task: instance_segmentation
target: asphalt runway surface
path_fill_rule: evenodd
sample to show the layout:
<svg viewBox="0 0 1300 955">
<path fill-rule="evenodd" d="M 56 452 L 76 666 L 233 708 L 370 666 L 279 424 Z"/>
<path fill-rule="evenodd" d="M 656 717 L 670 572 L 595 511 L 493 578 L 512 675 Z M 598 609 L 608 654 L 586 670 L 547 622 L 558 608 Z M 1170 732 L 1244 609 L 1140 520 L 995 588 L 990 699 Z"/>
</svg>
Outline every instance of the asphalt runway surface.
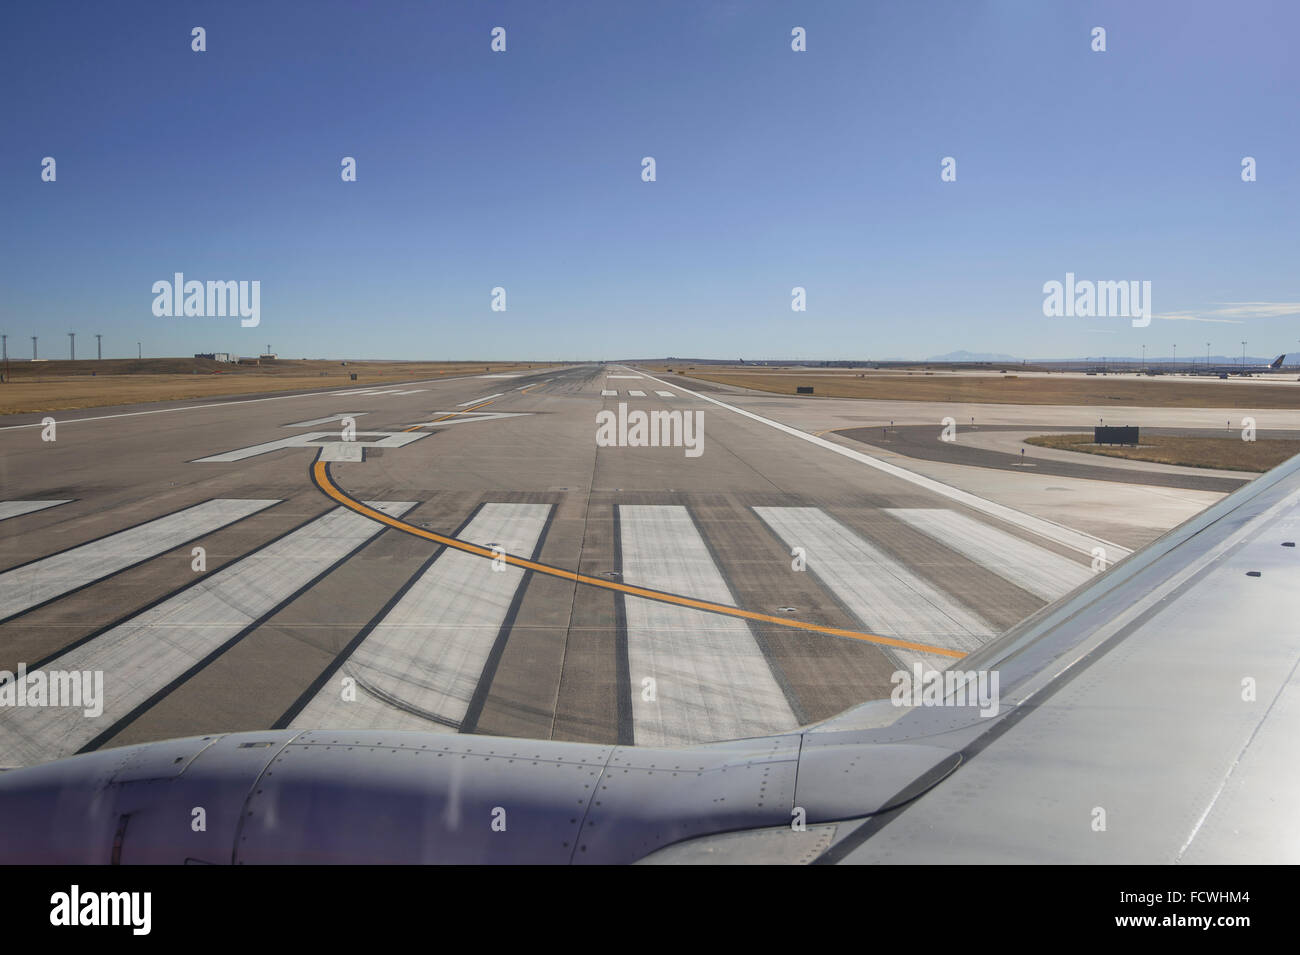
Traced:
<svg viewBox="0 0 1300 955">
<path fill-rule="evenodd" d="M 1113 562 L 1127 549 L 879 462 L 741 407 L 742 399 L 690 394 L 671 381 L 619 366 L 586 365 L 363 388 L 58 413 L 52 436 L 36 414 L 0 420 L 0 671 L 103 672 L 102 713 L 71 706 L 0 706 L 0 766 L 23 765 L 104 747 L 183 736 L 278 727 L 409 729 L 613 743 L 684 744 L 778 732 L 834 715 L 857 702 L 887 697 L 899 667 L 943 667 L 1094 576 L 1099 546 Z M 664 431 L 682 446 L 634 447 L 637 410 L 700 417 L 693 453 L 690 431 Z M 599 412 L 621 414 L 627 427 L 609 447 L 598 443 Z"/>
</svg>

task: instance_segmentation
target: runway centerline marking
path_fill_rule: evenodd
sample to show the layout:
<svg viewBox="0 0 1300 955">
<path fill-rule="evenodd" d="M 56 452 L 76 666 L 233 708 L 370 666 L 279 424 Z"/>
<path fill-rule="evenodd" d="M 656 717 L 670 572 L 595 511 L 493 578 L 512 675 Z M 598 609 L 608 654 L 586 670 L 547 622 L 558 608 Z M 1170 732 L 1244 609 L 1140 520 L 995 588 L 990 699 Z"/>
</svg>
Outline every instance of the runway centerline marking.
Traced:
<svg viewBox="0 0 1300 955">
<path fill-rule="evenodd" d="M 313 482 L 326 496 L 357 513 L 405 533 L 487 559 L 501 559 L 513 566 L 581 584 L 704 611 L 828 635 L 844 637 L 886 646 L 934 654 L 958 659 L 964 656 L 963 652 L 879 635 L 805 622 L 698 599 L 590 576 L 537 561 L 499 552 L 416 526 L 372 508 L 350 496 L 334 483 L 327 462 L 320 460 L 318 455 L 311 468 Z"/>
</svg>

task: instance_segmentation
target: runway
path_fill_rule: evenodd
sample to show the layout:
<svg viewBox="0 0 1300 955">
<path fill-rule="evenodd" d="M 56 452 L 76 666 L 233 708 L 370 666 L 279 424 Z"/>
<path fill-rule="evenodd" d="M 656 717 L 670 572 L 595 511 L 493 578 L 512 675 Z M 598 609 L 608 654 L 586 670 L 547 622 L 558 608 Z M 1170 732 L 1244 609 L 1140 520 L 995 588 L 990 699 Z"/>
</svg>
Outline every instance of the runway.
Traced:
<svg viewBox="0 0 1300 955">
<path fill-rule="evenodd" d="M 23 765 L 108 746 L 197 734 L 283 727 L 406 729 L 626 744 L 673 745 L 782 732 L 891 693 L 890 674 L 915 662 L 943 668 L 1126 555 L 1140 540 L 1118 541 L 1042 506 L 1018 507 L 851 440 L 823 438 L 772 402 L 620 366 L 583 365 L 387 386 L 62 413 L 51 442 L 39 414 L 0 420 L 0 670 L 103 671 L 105 700 L 96 718 L 69 707 L 0 707 L 0 766 Z M 596 442 L 598 414 L 620 407 L 630 424 L 612 447 Z M 699 455 L 672 439 L 685 416 L 700 414 Z M 1191 512 L 1210 494 L 1202 488 L 1157 488 Z M 654 442 L 637 442 L 635 412 L 644 412 Z"/>
</svg>

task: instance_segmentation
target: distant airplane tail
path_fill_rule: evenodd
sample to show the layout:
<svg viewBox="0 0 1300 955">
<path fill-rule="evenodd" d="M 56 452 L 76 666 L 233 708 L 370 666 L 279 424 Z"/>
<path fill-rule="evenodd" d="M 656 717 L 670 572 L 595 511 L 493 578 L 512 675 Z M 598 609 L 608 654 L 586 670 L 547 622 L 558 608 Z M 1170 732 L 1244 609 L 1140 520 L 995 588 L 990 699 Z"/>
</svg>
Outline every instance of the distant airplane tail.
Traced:
<svg viewBox="0 0 1300 955">
<path fill-rule="evenodd" d="M 1286 355 L 1285 353 L 1279 356 L 1268 366 L 1272 370 L 1277 370 L 1281 368 Z"/>
</svg>

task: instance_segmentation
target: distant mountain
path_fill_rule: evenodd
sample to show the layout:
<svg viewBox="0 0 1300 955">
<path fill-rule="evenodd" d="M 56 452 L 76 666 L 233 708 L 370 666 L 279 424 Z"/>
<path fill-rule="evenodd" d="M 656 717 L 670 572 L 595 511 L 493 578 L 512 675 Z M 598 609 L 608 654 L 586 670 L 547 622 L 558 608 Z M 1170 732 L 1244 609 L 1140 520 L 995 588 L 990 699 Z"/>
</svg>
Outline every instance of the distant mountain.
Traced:
<svg viewBox="0 0 1300 955">
<path fill-rule="evenodd" d="M 960 350 L 941 355 L 929 357 L 925 361 L 942 362 L 1015 362 L 1022 360 L 1015 356 L 998 353 L 973 353 L 968 351 Z"/>
</svg>

